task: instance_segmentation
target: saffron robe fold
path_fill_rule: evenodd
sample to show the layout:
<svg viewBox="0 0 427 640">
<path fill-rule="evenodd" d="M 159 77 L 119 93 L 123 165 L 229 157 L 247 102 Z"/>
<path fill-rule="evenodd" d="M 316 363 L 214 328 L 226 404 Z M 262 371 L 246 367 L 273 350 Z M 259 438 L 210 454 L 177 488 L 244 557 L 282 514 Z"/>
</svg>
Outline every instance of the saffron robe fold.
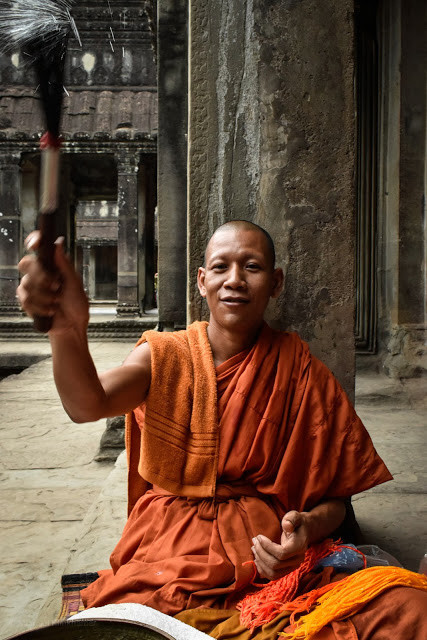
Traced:
<svg viewBox="0 0 427 640">
<path fill-rule="evenodd" d="M 81 594 L 87 607 L 116 602 L 139 602 L 171 614 L 193 607 L 232 608 L 251 588 L 252 567 L 244 563 L 252 559 L 251 538 L 260 533 L 276 541 L 280 539 L 280 520 L 288 510 L 308 510 L 325 498 L 345 498 L 392 478 L 376 451 L 369 436 L 339 384 L 327 368 L 309 352 L 308 346 L 294 333 L 278 332 L 265 325 L 252 348 L 232 358 L 215 369 L 207 334 L 207 323 L 194 323 L 185 331 L 173 333 L 146 332 L 140 340 L 149 342 L 152 362 L 152 379 L 146 402 L 127 417 L 126 440 L 128 454 L 130 515 L 121 539 L 111 557 L 112 570 L 105 572 Z"/>
</svg>

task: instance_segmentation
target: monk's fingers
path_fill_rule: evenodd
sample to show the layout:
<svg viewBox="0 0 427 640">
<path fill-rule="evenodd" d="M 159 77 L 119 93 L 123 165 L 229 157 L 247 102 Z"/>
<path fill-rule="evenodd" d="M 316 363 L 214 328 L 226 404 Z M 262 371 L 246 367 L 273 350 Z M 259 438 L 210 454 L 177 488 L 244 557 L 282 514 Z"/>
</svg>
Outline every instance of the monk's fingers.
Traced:
<svg viewBox="0 0 427 640">
<path fill-rule="evenodd" d="M 53 315 L 57 307 L 57 295 L 58 289 L 57 284 L 42 277 L 38 280 L 32 277 L 30 273 L 26 273 L 22 278 L 20 284 L 17 289 L 17 296 L 22 308 L 30 315 Z"/>
<path fill-rule="evenodd" d="M 301 513 L 294 510 L 286 513 L 282 520 L 282 531 L 288 534 L 292 533 L 301 526 L 303 519 Z"/>
<path fill-rule="evenodd" d="M 261 559 L 265 561 L 269 558 L 272 558 L 278 561 L 284 560 L 287 556 L 287 554 L 284 550 L 281 544 L 277 544 L 273 542 L 265 536 L 259 535 L 253 539 L 253 543 L 256 553 Z"/>
<path fill-rule="evenodd" d="M 305 550 L 299 540 L 292 540 L 290 544 L 283 545 L 274 543 L 265 536 L 259 535 L 254 538 L 252 550 L 254 555 L 254 560 L 258 571 L 261 576 L 270 580 L 277 579 L 295 569 L 303 561 Z"/>
<path fill-rule="evenodd" d="M 25 246 L 27 251 L 34 251 L 38 248 L 40 241 L 40 235 L 41 237 L 40 231 L 36 230 L 34 231 L 33 231 L 26 237 L 25 242 Z"/>
<path fill-rule="evenodd" d="M 255 559 L 254 561 L 258 574 L 261 578 L 264 578 L 270 580 L 274 580 L 278 578 L 279 577 L 276 573 L 276 572 L 266 565 L 265 565 L 260 561 Z"/>
<path fill-rule="evenodd" d="M 75 276 L 75 270 L 71 260 L 65 252 L 64 243 L 64 237 L 61 236 L 56 239 L 55 243 L 55 262 L 58 269 L 64 279 Z"/>
<path fill-rule="evenodd" d="M 302 561 L 305 552 L 296 545 L 286 547 L 272 543 L 268 550 L 259 544 L 255 543 L 253 547 L 254 558 L 264 566 L 273 569 L 286 569 Z"/>
<path fill-rule="evenodd" d="M 58 275 L 47 274 L 45 275 L 58 281 L 62 280 L 63 271 L 66 276 L 73 273 L 74 271 L 71 261 L 65 253 L 64 246 L 64 237 L 59 236 L 54 243 L 54 253 L 56 266 L 58 267 Z M 32 253 L 23 257 L 18 266 L 21 273 L 36 272 L 37 268 L 41 274 L 44 271 L 42 263 L 38 260 L 36 254 Z M 41 238 L 40 232 L 36 230 L 30 233 L 25 240 L 25 246 L 27 251 L 36 252 L 39 247 Z"/>
<path fill-rule="evenodd" d="M 298 567 L 302 560 L 303 556 L 295 556 L 280 562 L 271 557 L 269 559 L 265 560 L 254 554 L 254 561 L 259 575 L 263 578 L 270 580 L 276 580 L 284 576 Z"/>
<path fill-rule="evenodd" d="M 18 269 L 23 275 L 28 277 L 22 280 L 21 283 L 27 289 L 41 290 L 44 289 L 47 291 L 57 292 L 60 288 L 61 284 L 61 279 L 59 274 L 53 274 L 45 270 L 39 259 L 34 255 L 27 255 L 22 258 L 18 264 Z"/>
<path fill-rule="evenodd" d="M 25 274 L 29 272 L 36 257 L 27 255 L 22 258 L 18 264 L 18 268 L 20 272 L 20 273 Z"/>
<path fill-rule="evenodd" d="M 61 288 L 61 281 L 59 275 L 50 273 L 44 270 L 39 261 L 33 257 L 27 256 L 28 262 L 21 265 L 24 259 L 19 263 L 18 267 L 23 269 L 24 276 L 21 280 L 20 286 L 25 289 L 29 293 L 34 295 L 47 296 L 56 295 Z"/>
<path fill-rule="evenodd" d="M 307 514 L 303 512 L 289 511 L 282 519 L 282 525 L 281 546 L 284 548 L 288 555 L 294 555 L 300 552 L 305 552 L 309 546 L 310 534 L 307 517 Z"/>
</svg>

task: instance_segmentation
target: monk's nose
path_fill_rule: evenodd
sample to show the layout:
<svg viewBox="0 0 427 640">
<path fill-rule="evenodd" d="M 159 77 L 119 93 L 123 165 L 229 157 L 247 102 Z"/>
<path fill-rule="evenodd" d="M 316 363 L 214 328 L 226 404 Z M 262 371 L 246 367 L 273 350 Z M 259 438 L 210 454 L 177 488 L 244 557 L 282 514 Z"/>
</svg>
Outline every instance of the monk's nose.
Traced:
<svg viewBox="0 0 427 640">
<path fill-rule="evenodd" d="M 246 282 L 242 271 L 238 265 L 233 265 L 228 271 L 227 277 L 225 285 L 234 288 L 239 288 L 245 286 Z"/>
</svg>

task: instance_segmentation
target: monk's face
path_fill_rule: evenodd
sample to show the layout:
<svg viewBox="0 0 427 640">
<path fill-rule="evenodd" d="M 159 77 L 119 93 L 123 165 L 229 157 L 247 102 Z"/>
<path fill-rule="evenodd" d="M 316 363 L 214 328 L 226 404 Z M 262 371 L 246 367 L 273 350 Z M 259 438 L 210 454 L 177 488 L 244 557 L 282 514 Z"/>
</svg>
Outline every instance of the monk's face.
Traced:
<svg viewBox="0 0 427 640">
<path fill-rule="evenodd" d="M 225 328 L 251 331 L 262 325 L 264 313 L 270 298 L 278 296 L 282 286 L 283 274 L 281 269 L 274 269 L 266 238 L 261 231 L 227 227 L 216 232 L 207 246 L 205 267 L 200 268 L 198 274 L 198 284 L 201 295 L 206 298 L 210 311 L 211 321 Z"/>
</svg>

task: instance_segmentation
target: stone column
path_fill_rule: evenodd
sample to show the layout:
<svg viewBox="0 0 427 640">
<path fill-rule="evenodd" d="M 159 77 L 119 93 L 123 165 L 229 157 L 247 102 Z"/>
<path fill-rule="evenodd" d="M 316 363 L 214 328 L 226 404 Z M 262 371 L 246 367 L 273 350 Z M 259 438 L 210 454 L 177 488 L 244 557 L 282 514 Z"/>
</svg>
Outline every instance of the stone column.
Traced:
<svg viewBox="0 0 427 640">
<path fill-rule="evenodd" d="M 427 46 L 424 33 L 427 27 L 426 4 L 421 0 L 413 0 L 403 3 L 399 0 L 381 3 L 379 28 L 381 49 L 381 82 L 380 101 L 381 127 L 379 141 L 379 237 L 378 246 L 379 268 L 379 329 L 380 363 L 388 375 L 397 378 L 425 375 L 427 369 L 426 276 L 425 254 L 427 242 L 425 222 L 427 147 L 427 133 L 426 120 L 427 108 L 425 70 L 427 63 Z"/>
<path fill-rule="evenodd" d="M 158 215 L 159 223 L 158 296 L 159 320 L 164 329 L 171 329 L 185 325 L 186 317 L 187 263 L 186 257 L 187 247 L 187 142 L 186 138 L 187 122 L 187 26 L 188 0 L 159 0 L 158 8 L 159 26 L 158 71 L 159 75 L 158 92 L 159 115 L 158 154 Z"/>
<path fill-rule="evenodd" d="M 147 231 L 146 227 L 147 213 L 147 172 L 145 164 L 141 163 L 139 168 L 138 181 L 138 292 L 139 290 L 138 297 L 142 304 L 143 310 L 145 311 L 146 277 L 146 247 Z"/>
<path fill-rule="evenodd" d="M 82 248 L 82 277 L 84 289 L 89 299 L 92 300 L 95 298 L 95 288 L 96 284 L 95 277 L 96 259 L 94 247 L 88 244 L 84 244 Z"/>
<path fill-rule="evenodd" d="M 140 307 L 138 296 L 138 224 L 137 209 L 138 193 L 137 176 L 139 155 L 126 150 L 116 153 L 118 176 L 118 243 L 117 247 L 118 253 L 117 294 L 118 300 L 117 315 L 139 315 Z"/>
<path fill-rule="evenodd" d="M 250 219 L 268 229 L 275 240 L 279 264 L 285 271 L 285 289 L 269 312 L 268 319 L 272 326 L 297 330 L 310 344 L 312 351 L 331 368 L 352 397 L 354 389 L 354 225 L 355 195 L 353 179 L 354 167 L 354 105 L 353 88 L 354 64 L 353 1 L 333 0 L 326 5 L 315 0 L 300 2 L 268 2 L 264 0 L 231 1 L 221 4 L 190 0 L 189 173 L 188 208 L 189 240 L 189 321 L 205 315 L 196 286 L 196 274 L 207 239 L 217 225 L 234 218 Z"/>
<path fill-rule="evenodd" d="M 19 312 L 20 308 L 15 296 L 19 280 L 17 265 L 21 256 L 22 242 L 20 200 L 21 185 L 20 166 L 20 153 L 10 152 L 2 150 L 0 154 L 0 314 L 7 314 Z"/>
</svg>

